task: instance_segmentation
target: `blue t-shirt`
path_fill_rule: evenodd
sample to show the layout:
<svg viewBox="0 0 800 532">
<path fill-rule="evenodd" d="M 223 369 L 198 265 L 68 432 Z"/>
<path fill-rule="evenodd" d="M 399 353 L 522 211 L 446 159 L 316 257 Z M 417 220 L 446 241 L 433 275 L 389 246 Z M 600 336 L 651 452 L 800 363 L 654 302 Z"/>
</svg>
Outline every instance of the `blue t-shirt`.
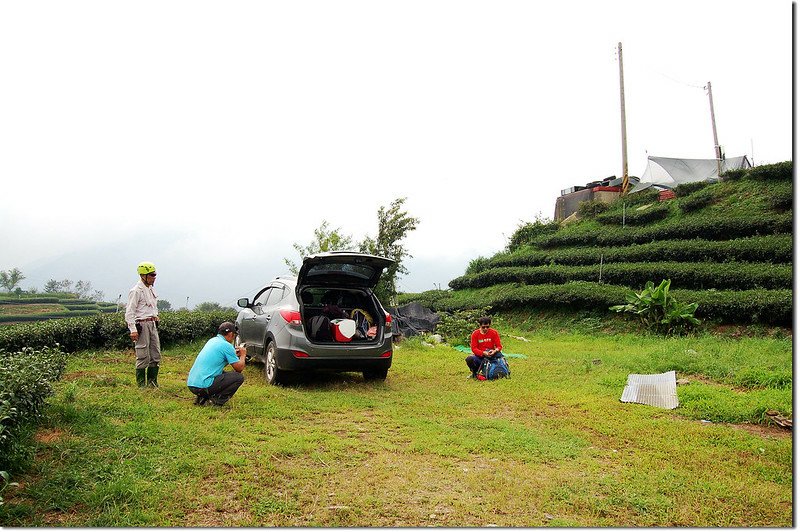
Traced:
<svg viewBox="0 0 800 532">
<path fill-rule="evenodd" d="M 238 362 L 240 358 L 236 355 L 235 348 L 222 335 L 218 335 L 208 341 L 199 353 L 189 373 L 187 381 L 187 386 L 202 388 L 208 388 L 213 382 L 214 378 L 222 373 L 225 366 L 230 363 L 231 364 Z"/>
</svg>

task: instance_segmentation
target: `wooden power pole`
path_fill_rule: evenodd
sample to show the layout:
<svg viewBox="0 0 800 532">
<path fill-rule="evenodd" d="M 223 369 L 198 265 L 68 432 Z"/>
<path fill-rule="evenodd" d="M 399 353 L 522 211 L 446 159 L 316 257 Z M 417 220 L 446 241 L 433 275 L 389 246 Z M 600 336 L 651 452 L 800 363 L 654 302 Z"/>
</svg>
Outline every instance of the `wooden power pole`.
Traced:
<svg viewBox="0 0 800 532">
<path fill-rule="evenodd" d="M 618 45 L 619 70 L 620 86 L 620 98 L 621 120 L 622 151 L 623 173 L 622 180 L 621 195 L 626 195 L 628 191 L 629 185 L 627 153 L 626 115 L 625 112 L 624 85 L 622 47 L 621 42 L 619 42 Z"/>
<path fill-rule="evenodd" d="M 722 152 L 718 140 L 716 127 L 712 93 L 710 80 L 705 87 L 708 91 L 713 135 L 715 156 L 717 161 L 718 173 L 718 178 L 722 172 L 721 173 Z"/>
</svg>

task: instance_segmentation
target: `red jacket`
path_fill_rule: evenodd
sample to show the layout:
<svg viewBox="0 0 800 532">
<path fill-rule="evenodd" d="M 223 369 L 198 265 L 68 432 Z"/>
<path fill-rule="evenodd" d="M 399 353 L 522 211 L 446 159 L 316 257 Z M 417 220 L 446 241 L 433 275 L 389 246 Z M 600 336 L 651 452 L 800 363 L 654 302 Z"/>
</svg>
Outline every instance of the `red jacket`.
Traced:
<svg viewBox="0 0 800 532">
<path fill-rule="evenodd" d="M 471 349 L 474 355 L 483 357 L 485 350 L 494 349 L 502 350 L 499 334 L 495 329 L 489 328 L 485 334 L 479 329 L 474 331 L 471 336 Z"/>
</svg>

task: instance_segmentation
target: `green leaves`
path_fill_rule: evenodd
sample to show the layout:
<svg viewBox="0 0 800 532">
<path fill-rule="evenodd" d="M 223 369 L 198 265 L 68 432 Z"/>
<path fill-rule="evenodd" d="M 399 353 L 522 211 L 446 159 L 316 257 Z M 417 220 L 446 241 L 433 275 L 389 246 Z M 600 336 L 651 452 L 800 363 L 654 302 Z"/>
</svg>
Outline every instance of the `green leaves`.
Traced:
<svg viewBox="0 0 800 532">
<path fill-rule="evenodd" d="M 0 326 L 0 350 L 14 351 L 27 347 L 59 346 L 67 352 L 96 348 L 124 349 L 132 346 L 123 313 L 101 314 L 72 318 L 56 319 L 26 324 Z M 214 312 L 184 311 L 166 312 L 160 315 L 159 334 L 162 346 L 205 338 L 214 336 L 220 323 L 235 320 L 236 311 L 232 309 L 222 309 Z"/>
<path fill-rule="evenodd" d="M 19 436 L 27 424 L 35 422 L 41 415 L 45 399 L 52 394 L 52 383 L 59 379 L 65 367 L 67 358 L 67 354 L 56 347 L 38 349 L 26 348 L 14 353 L 0 354 L 0 469 L 9 470 L 17 465 L 14 459 Z"/>
<path fill-rule="evenodd" d="M 490 307 L 485 307 L 478 309 L 473 309 L 461 310 L 453 312 L 442 312 L 440 315 L 440 320 L 436 327 L 436 332 L 442 335 L 445 341 L 452 345 L 456 345 L 460 344 L 469 346 L 472 332 L 476 329 L 476 325 L 479 318 L 489 314 Z"/>
<path fill-rule="evenodd" d="M 610 310 L 632 314 L 636 316 L 644 326 L 659 333 L 669 334 L 685 332 L 695 325 L 699 325 L 700 321 L 694 315 L 698 307 L 697 303 L 684 304 L 680 303 L 669 293 L 671 280 L 663 280 L 657 288 L 652 281 L 647 281 L 644 290 L 639 293 L 633 291 L 626 294 L 627 304 L 611 306 Z"/>
</svg>

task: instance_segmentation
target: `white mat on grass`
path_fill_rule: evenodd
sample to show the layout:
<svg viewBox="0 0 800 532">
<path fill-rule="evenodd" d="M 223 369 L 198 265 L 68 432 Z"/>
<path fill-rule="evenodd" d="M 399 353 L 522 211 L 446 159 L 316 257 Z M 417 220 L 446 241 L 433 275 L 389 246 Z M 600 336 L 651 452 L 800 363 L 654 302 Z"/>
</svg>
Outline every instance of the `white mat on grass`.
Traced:
<svg viewBox="0 0 800 532">
<path fill-rule="evenodd" d="M 661 374 L 644 375 L 636 374 L 630 374 L 626 385 L 622 393 L 621 402 L 639 403 L 662 408 L 673 409 L 678 406 L 678 401 L 676 389 L 676 375 L 675 371 L 669 371 Z"/>
</svg>

